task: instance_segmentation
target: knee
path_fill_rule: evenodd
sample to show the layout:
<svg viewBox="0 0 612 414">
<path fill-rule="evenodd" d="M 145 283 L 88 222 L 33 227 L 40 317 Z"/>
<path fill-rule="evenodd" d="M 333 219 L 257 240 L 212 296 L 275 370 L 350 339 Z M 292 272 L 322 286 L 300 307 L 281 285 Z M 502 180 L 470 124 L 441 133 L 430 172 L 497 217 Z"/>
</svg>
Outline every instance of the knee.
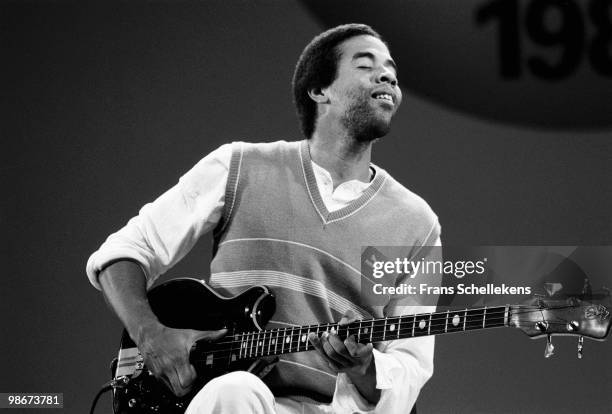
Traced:
<svg viewBox="0 0 612 414">
<path fill-rule="evenodd" d="M 270 392 L 266 385 L 257 376 L 245 371 L 235 371 L 215 378 L 206 384 L 202 391 L 206 390 L 217 395 L 222 395 L 230 398 L 234 398 L 238 395 L 248 393 L 260 393 L 264 391 Z"/>
<path fill-rule="evenodd" d="M 267 412 L 266 408 L 274 406 L 274 396 L 265 384 L 256 376 L 250 373 L 243 371 L 235 371 L 213 379 L 204 386 L 196 395 L 188 407 L 187 414 L 192 413 L 240 412 Z"/>
</svg>

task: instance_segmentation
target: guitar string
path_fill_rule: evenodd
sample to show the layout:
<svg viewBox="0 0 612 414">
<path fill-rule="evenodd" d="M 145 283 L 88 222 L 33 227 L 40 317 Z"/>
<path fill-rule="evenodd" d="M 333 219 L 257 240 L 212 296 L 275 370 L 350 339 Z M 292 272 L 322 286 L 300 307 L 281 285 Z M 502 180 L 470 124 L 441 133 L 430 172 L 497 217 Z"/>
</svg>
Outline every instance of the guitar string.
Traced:
<svg viewBox="0 0 612 414">
<path fill-rule="evenodd" d="M 315 349 L 309 341 L 303 342 L 294 340 L 289 343 L 285 343 L 285 350 L 281 352 L 277 349 L 272 351 L 272 344 L 269 354 L 266 349 L 262 354 L 261 346 L 256 346 L 255 350 L 248 350 L 244 352 L 249 355 L 239 356 L 239 348 L 230 348 L 214 349 L 209 352 L 213 354 L 213 358 L 201 359 L 199 358 L 190 360 L 193 363 L 207 363 L 212 361 L 214 363 L 220 361 L 227 363 L 236 361 L 230 361 L 231 353 L 238 353 L 235 360 L 243 360 L 254 359 L 267 356 L 272 356 L 287 353 L 309 351 Z M 462 329 L 445 332 L 439 332 L 435 334 L 456 333 L 482 329 L 481 324 L 468 326 L 467 325 L 465 330 Z M 373 335 L 371 342 L 381 342 L 397 339 L 399 338 L 391 338 L 380 335 Z M 431 335 L 415 335 L 412 337 L 398 339 L 408 339 L 422 337 Z M 506 325 L 489 326 L 488 328 L 500 328 Z M 551 323 L 551 325 L 565 325 L 565 323 Z M 225 353 L 225 355 L 217 356 L 220 353 Z M 300 346 L 298 348 L 298 341 Z M 263 348 L 267 348 L 265 345 Z"/>
<path fill-rule="evenodd" d="M 258 331 L 250 332 L 236 333 L 231 337 L 239 336 L 241 339 L 233 339 L 229 341 L 223 341 L 215 343 L 217 350 L 224 349 L 219 346 L 230 344 L 230 350 L 236 349 L 238 351 L 245 342 L 249 351 L 254 347 L 258 350 L 262 346 L 268 348 L 264 345 L 259 345 L 259 341 L 271 340 L 275 335 L 277 342 L 282 343 L 278 340 L 282 334 L 282 342 L 291 347 L 294 343 L 299 344 L 302 336 L 310 331 L 315 332 L 318 330 L 320 333 L 322 327 L 327 326 L 325 330 L 332 328 L 338 330 L 338 323 L 329 323 L 331 324 L 313 325 L 291 328 L 281 328 L 277 330 Z M 409 320 L 402 323 L 415 324 L 414 316 L 421 317 L 426 324 L 431 326 L 430 331 L 440 329 L 442 324 L 433 323 L 444 321 L 445 326 L 447 323 L 446 313 L 436 315 L 444 316 L 442 318 L 432 317 L 429 323 L 425 320 L 429 320 L 429 314 L 420 314 L 407 316 Z M 486 316 L 490 326 L 493 322 L 493 318 L 502 318 L 502 314 L 505 321 L 505 313 L 506 315 L 505 309 L 489 313 Z M 471 323 L 476 327 L 481 327 L 481 321 L 467 321 L 468 317 L 476 315 L 468 315 L 466 319 L 466 328 L 472 328 Z M 537 308 L 530 310 L 524 310 L 520 312 L 513 312 L 514 315 L 529 313 L 540 312 L 541 308 Z M 379 328 L 385 324 L 368 322 L 365 327 L 369 329 L 373 326 L 374 328 Z M 412 331 L 412 326 L 406 327 L 400 325 L 400 330 L 405 330 Z M 353 324 L 350 328 L 352 331 L 359 328 Z M 463 330 L 451 327 L 452 332 Z M 345 324 L 339 328 L 346 331 Z M 373 320 L 379 322 L 384 322 L 384 319 Z M 291 338 L 290 342 L 286 342 L 287 338 Z M 307 331 L 302 334 L 300 330 Z M 393 320 L 400 317 L 392 317 Z M 233 346 L 239 344 L 238 348 Z M 455 315 L 462 312 L 455 312 Z M 297 332 L 298 336 L 294 341 Z M 438 333 L 445 333 L 441 331 Z M 363 333 L 367 336 L 369 334 Z M 388 335 L 392 336 L 393 334 Z"/>
<path fill-rule="evenodd" d="M 452 315 L 456 315 L 462 318 L 473 316 L 482 316 L 474 313 L 480 311 L 484 311 L 485 308 L 478 308 L 474 309 L 467 309 L 467 316 L 466 309 L 456 310 L 447 314 L 446 312 L 439 313 L 396 316 L 351 322 L 349 326 L 353 329 L 357 329 L 357 324 L 362 323 L 364 328 L 379 328 L 388 324 L 389 320 L 397 321 L 399 325 L 402 318 L 401 324 L 412 323 L 416 316 L 416 321 L 425 320 L 429 321 L 430 315 L 432 316 L 431 321 L 433 327 L 433 322 L 445 321 Z M 278 328 L 261 331 L 238 332 L 233 335 L 241 335 L 242 339 L 232 339 L 229 341 L 223 341 L 215 342 L 219 345 L 241 343 L 245 341 L 251 341 L 255 336 L 265 334 L 282 332 L 284 338 L 289 333 L 294 335 L 298 330 L 314 331 L 325 326 L 334 327 L 338 327 L 338 321 L 326 324 L 319 324 L 307 325 L 289 328 Z M 519 311 L 507 312 L 505 307 L 486 308 L 491 311 L 484 314 L 485 319 L 489 320 L 494 317 L 505 317 L 506 313 L 514 315 L 521 315 L 527 313 L 541 312 L 542 310 L 568 308 L 572 306 L 565 306 L 557 308 L 549 308 L 543 309 L 536 307 Z"/>
<path fill-rule="evenodd" d="M 309 341 L 303 342 L 299 342 L 299 348 L 297 341 L 291 341 L 291 347 L 285 342 L 285 348 L 282 352 L 278 347 L 275 351 L 272 345 L 269 354 L 266 349 L 262 352 L 261 346 L 257 346 L 256 349 L 245 350 L 245 355 L 240 356 L 239 349 L 232 348 L 216 349 L 209 352 L 213 354 L 213 358 L 199 359 L 201 358 L 191 360 L 192 363 L 213 362 L 213 363 L 221 361 L 225 363 L 234 362 L 230 360 L 233 351 L 237 360 L 245 360 L 296 352 L 309 351 L 315 349 Z M 475 327 L 475 325 L 464 329 L 446 332 L 440 332 L 440 334 L 449 333 L 455 333 L 471 331 L 477 329 L 482 329 L 480 325 Z M 380 342 L 398 339 L 394 338 L 385 337 L 381 335 L 377 336 L 373 335 L 371 342 Z M 430 335 L 415 335 L 414 338 L 428 336 Z M 504 327 L 504 325 L 498 325 L 490 328 L 497 328 Z M 399 338 L 400 339 L 411 339 L 410 338 Z M 220 352 L 224 355 L 218 356 Z M 556 325 L 565 325 L 563 323 Z"/>
<path fill-rule="evenodd" d="M 287 348 L 287 350 L 297 351 L 303 343 L 304 348 L 299 351 L 313 350 L 314 348 L 306 338 L 302 340 L 307 333 L 295 335 L 295 330 L 290 336 L 286 337 L 286 332 L 291 332 L 291 328 L 285 329 L 282 328 L 277 331 L 271 330 L 255 332 L 241 333 L 234 334 L 239 336 L 243 336 L 243 340 L 236 340 L 216 343 L 216 347 L 209 352 L 213 354 L 212 361 L 219 360 L 228 361 L 229 354 L 218 357 L 214 356 L 215 353 L 235 352 L 239 354 L 239 358 L 242 359 L 242 350 L 249 355 L 247 358 L 277 354 L 282 352 L 278 352 L 279 343 L 282 349 Z M 479 321 L 466 321 L 465 328 L 457 328 L 460 324 L 456 326 L 450 327 L 450 333 L 448 330 L 446 313 L 439 313 L 436 315 L 443 315 L 443 318 L 432 318 L 430 323 L 418 331 L 415 329 L 412 337 L 419 337 L 431 335 L 430 331 L 439 329 L 443 324 L 434 324 L 433 321 L 440 321 L 444 318 L 446 331 L 434 332 L 434 334 L 452 333 L 476 329 L 482 329 L 482 323 Z M 485 328 L 505 327 L 506 313 L 505 309 L 486 314 Z M 393 338 L 394 335 L 401 336 L 403 331 L 413 333 L 413 326 L 405 327 L 400 326 L 399 332 L 371 334 L 371 341 L 368 337 L 368 342 L 377 342 L 385 340 L 400 339 L 398 338 Z M 321 328 L 326 325 L 330 328 L 338 329 L 338 323 L 307 326 L 301 327 L 303 331 L 312 326 Z M 521 314 L 539 312 L 543 309 L 537 308 L 531 309 L 527 309 L 520 312 L 514 312 L 513 314 Z M 414 316 L 420 316 L 424 317 L 423 321 L 428 318 L 429 314 L 408 315 L 408 317 L 414 321 L 407 321 L 408 324 L 415 324 Z M 192 362 L 210 362 L 211 358 L 206 359 L 193 359 Z M 349 334 L 346 325 L 342 325 L 339 329 Z M 566 322 L 549 322 L 549 324 L 556 325 L 564 325 Z M 280 331 L 284 333 L 282 341 L 278 341 L 280 335 Z M 424 328 L 428 328 L 428 333 L 424 335 L 418 334 L 424 332 Z M 223 348 L 218 346 L 230 344 L 230 348 Z M 350 326 L 351 330 L 360 329 L 356 326 Z M 274 343 L 270 342 L 277 333 Z M 454 312 L 454 315 L 466 311 L 464 310 L 458 312 Z M 378 325 L 374 324 L 375 328 L 385 325 Z M 469 309 L 468 312 L 478 310 L 476 309 Z M 240 344 L 237 348 L 231 345 Z M 286 342 L 287 338 L 291 338 L 290 342 Z M 487 322 L 488 325 L 497 324 L 494 326 L 486 326 Z M 569 308 L 573 306 L 561 306 L 567 308 Z M 400 317 L 393 317 L 390 319 L 397 319 Z M 242 347 L 246 342 L 247 346 L 243 348 Z M 366 337 L 369 335 L 364 333 Z"/>
</svg>

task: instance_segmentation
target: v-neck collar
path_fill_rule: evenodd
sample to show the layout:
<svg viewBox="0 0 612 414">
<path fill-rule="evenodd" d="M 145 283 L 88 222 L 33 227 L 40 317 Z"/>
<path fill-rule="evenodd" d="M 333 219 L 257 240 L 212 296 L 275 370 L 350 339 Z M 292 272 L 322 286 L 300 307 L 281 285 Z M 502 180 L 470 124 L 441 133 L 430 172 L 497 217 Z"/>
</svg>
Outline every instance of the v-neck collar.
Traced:
<svg viewBox="0 0 612 414">
<path fill-rule="evenodd" d="M 374 167 L 376 173 L 374 178 L 360 196 L 341 209 L 329 212 L 322 198 L 318 188 L 314 171 L 312 166 L 312 162 L 309 147 L 307 140 L 304 140 L 299 143 L 299 147 L 300 160 L 307 190 L 311 200 L 317 212 L 324 224 L 326 224 L 343 219 L 350 216 L 355 213 L 367 204 L 376 194 L 380 189 L 386 178 L 386 172 L 382 169 L 376 166 Z"/>
</svg>

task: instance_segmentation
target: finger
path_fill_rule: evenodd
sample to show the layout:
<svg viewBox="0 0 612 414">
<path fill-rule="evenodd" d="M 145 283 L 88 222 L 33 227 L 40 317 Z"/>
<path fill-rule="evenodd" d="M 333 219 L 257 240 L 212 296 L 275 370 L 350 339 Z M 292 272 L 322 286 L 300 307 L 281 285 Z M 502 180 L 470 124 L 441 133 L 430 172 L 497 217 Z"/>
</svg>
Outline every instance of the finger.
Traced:
<svg viewBox="0 0 612 414">
<path fill-rule="evenodd" d="M 307 336 L 309 341 L 313 346 L 313 347 L 323 355 L 325 355 L 320 339 L 315 333 L 311 333 Z"/>
<path fill-rule="evenodd" d="M 328 358 L 339 365 L 344 366 L 351 365 L 350 356 L 344 345 L 337 335 L 331 334 L 327 334 L 325 331 L 321 337 L 321 341 L 323 349 Z"/>
<path fill-rule="evenodd" d="M 189 390 L 188 388 L 186 389 L 181 386 L 176 369 L 173 369 L 165 375 L 164 375 L 170 385 L 170 388 L 174 394 L 178 397 L 185 395 Z"/>
<path fill-rule="evenodd" d="M 178 382 L 182 390 L 183 389 L 189 389 L 195 380 L 197 375 L 194 367 L 190 364 L 185 364 L 176 367 L 175 370 L 178 378 Z"/>
<path fill-rule="evenodd" d="M 220 339 L 227 334 L 228 330 L 224 328 L 224 329 L 213 331 L 193 331 L 193 337 L 192 341 L 195 343 L 196 341 L 203 340 L 207 342 L 212 342 Z"/>
<path fill-rule="evenodd" d="M 372 343 L 368 343 L 368 344 L 364 346 L 359 344 L 358 345 L 353 355 L 353 358 L 362 359 L 368 358 L 372 355 L 373 347 Z"/>
<path fill-rule="evenodd" d="M 345 313 L 344 318 L 348 319 L 348 323 L 351 323 L 357 320 L 357 316 L 355 312 L 352 310 L 350 309 Z"/>
<path fill-rule="evenodd" d="M 354 335 L 350 335 L 344 342 L 344 344 L 348 352 L 352 357 L 356 357 L 358 354 L 358 349 L 364 345 L 358 344 L 355 340 L 355 339 Z"/>
<path fill-rule="evenodd" d="M 155 376 L 160 380 L 161 380 L 168 390 L 175 394 L 175 392 L 170 382 L 166 376 L 165 375 L 161 375 L 159 376 Z"/>
</svg>

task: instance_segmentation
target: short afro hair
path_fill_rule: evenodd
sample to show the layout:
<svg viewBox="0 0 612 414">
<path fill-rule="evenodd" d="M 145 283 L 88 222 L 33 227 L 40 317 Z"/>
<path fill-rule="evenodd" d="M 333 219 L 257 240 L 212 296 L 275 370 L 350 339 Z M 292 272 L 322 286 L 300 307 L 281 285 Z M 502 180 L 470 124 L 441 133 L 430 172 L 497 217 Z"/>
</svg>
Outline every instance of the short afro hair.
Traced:
<svg viewBox="0 0 612 414">
<path fill-rule="evenodd" d="M 369 35 L 382 40 L 381 35 L 368 25 L 352 23 L 338 26 L 328 30 L 315 37 L 305 48 L 298 60 L 294 73 L 292 83 L 294 101 L 302 132 L 306 138 L 311 138 L 315 128 L 317 113 L 316 103 L 310 98 L 308 91 L 314 88 L 323 88 L 328 86 L 335 80 L 337 73 L 337 65 L 340 55 L 337 45 L 350 38 L 362 35 Z"/>
</svg>

